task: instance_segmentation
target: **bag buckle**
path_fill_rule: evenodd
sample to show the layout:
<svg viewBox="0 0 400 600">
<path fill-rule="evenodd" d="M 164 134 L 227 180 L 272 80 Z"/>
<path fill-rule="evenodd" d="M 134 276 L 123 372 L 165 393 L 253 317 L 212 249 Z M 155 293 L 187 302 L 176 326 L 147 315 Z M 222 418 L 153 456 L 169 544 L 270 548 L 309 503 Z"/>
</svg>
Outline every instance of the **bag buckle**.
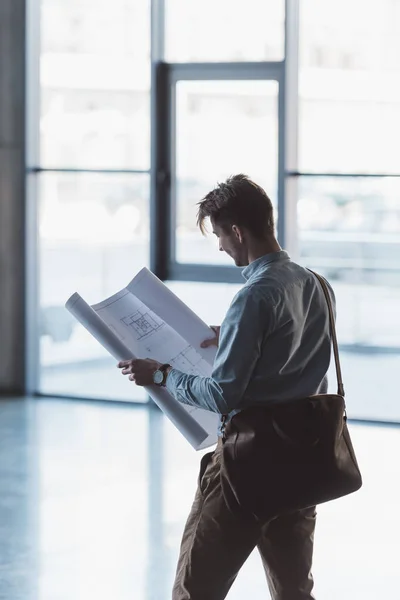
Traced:
<svg viewBox="0 0 400 600">
<path fill-rule="evenodd" d="M 225 414 L 221 416 L 220 432 L 223 440 L 224 442 L 226 438 L 225 434 L 226 424 L 226 422 L 228 417 L 229 416 Z"/>
</svg>

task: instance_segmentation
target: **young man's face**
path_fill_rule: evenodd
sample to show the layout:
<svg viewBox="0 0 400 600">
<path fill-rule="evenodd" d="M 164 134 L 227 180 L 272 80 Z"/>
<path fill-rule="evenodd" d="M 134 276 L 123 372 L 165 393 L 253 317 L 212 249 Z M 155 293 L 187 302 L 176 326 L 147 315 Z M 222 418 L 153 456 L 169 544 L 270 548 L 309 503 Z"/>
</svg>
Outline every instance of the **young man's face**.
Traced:
<svg viewBox="0 0 400 600">
<path fill-rule="evenodd" d="M 219 250 L 224 252 L 232 258 L 237 266 L 242 267 L 248 265 L 247 249 L 240 231 L 235 226 L 227 228 L 223 228 L 212 222 L 213 232 L 216 236 L 218 238 Z"/>
</svg>

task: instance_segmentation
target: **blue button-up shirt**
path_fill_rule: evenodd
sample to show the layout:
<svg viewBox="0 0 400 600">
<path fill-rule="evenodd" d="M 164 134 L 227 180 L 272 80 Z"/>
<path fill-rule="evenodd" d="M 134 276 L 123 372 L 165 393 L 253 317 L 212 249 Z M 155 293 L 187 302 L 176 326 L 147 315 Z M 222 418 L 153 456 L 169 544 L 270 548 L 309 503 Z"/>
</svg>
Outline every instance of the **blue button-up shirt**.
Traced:
<svg viewBox="0 0 400 600">
<path fill-rule="evenodd" d="M 236 295 L 221 326 L 218 352 L 215 359 L 212 375 L 208 377 L 186 374 L 174 369 L 169 374 L 166 385 L 170 393 L 182 403 L 207 409 L 222 414 L 232 414 L 244 408 L 303 398 L 316 393 L 325 393 L 327 389 L 326 374 L 330 363 L 331 349 L 328 307 L 320 284 L 308 270 L 293 262 L 284 250 L 260 257 L 242 271 L 246 283 Z M 329 287 L 333 303 L 335 295 Z"/>
</svg>

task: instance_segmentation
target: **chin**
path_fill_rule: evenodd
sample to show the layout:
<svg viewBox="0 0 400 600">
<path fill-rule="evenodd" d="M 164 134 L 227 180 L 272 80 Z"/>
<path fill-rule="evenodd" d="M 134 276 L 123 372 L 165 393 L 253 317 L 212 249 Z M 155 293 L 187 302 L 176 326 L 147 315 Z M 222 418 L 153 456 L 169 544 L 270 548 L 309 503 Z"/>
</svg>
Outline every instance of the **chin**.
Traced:
<svg viewBox="0 0 400 600">
<path fill-rule="evenodd" d="M 240 259 L 234 259 L 235 265 L 238 267 L 244 267 L 248 265 L 249 264 Z"/>
</svg>

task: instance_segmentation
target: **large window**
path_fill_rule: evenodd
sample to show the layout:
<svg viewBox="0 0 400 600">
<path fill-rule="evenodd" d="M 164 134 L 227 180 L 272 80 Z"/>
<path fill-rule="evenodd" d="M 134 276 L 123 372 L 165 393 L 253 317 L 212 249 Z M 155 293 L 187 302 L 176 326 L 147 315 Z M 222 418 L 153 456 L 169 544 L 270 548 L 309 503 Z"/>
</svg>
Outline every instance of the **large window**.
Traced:
<svg viewBox="0 0 400 600">
<path fill-rule="evenodd" d="M 39 390 L 43 393 L 125 400 L 146 400 L 142 390 L 126 384 L 111 367 L 114 362 L 64 308 L 64 302 L 76 290 L 89 302 L 99 301 L 127 284 L 138 269 L 149 264 L 150 164 L 150 0 L 116 0 L 112 4 L 93 0 L 41 0 L 40 83 L 40 123 L 35 164 L 31 164 L 36 173 L 39 275 L 38 329 L 40 365 Z"/>
<path fill-rule="evenodd" d="M 245 5 L 240 1 L 116 0 L 113 4 L 91 0 L 41 0 L 40 113 L 36 161 L 29 165 L 35 171 L 39 240 L 39 290 L 38 327 L 41 392 L 129 400 L 146 400 L 145 395 L 108 369 L 113 361 L 67 314 L 62 305 L 74 290 L 93 303 L 126 285 L 139 268 L 147 265 L 208 322 L 218 324 L 242 281 L 240 273 L 217 248 L 212 236 L 202 238 L 196 227 L 196 205 L 215 183 L 234 173 L 245 172 L 265 187 L 276 208 L 279 239 L 297 261 L 328 276 L 337 295 L 338 329 L 350 417 L 400 421 L 400 410 L 393 395 L 393 374 L 400 365 L 400 320 L 395 316 L 400 297 L 400 172 L 397 147 L 400 134 L 400 94 L 397 82 L 400 72 L 400 6 L 398 0 L 341 0 L 330 6 L 317 0 L 251 0 Z"/>
<path fill-rule="evenodd" d="M 338 328 L 350 416 L 386 420 L 400 420 L 400 410 L 391 389 L 392 374 L 400 367 L 400 321 L 396 316 L 396 307 L 400 299 L 400 171 L 396 151 L 400 129 L 400 97 L 397 82 L 400 70 L 400 47 L 397 32 L 400 21 L 400 7 L 398 1 L 366 2 L 355 0 L 323 6 L 315 0 L 306 0 L 300 4 L 299 130 L 298 235 L 300 260 L 323 273 L 330 279 L 336 292 L 338 304 Z"/>
</svg>

